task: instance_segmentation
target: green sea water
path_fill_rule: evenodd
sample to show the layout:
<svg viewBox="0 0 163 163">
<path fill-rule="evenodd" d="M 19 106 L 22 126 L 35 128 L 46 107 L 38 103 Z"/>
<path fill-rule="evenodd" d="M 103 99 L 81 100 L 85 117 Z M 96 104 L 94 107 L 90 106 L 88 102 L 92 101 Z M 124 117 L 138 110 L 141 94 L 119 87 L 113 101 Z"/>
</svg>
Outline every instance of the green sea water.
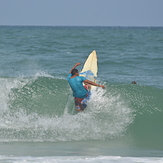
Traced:
<svg viewBox="0 0 163 163">
<path fill-rule="evenodd" d="M 0 26 L 0 117 L 0 162 L 34 162 L 115 162 L 113 161 L 122 162 L 161 162 L 163 158 L 163 130 L 162 126 L 163 120 L 163 81 L 163 28 L 131 27 L 60 27 Z M 76 62 L 84 63 L 89 53 L 95 49 L 98 57 L 98 76 L 97 83 L 106 85 L 106 89 L 97 88 L 92 91 L 92 95 L 87 108 L 83 113 L 76 114 L 73 101 L 72 92 L 66 80 L 68 73 Z M 138 84 L 131 84 L 135 80 Z M 79 67 L 79 71 L 83 66 Z"/>
</svg>

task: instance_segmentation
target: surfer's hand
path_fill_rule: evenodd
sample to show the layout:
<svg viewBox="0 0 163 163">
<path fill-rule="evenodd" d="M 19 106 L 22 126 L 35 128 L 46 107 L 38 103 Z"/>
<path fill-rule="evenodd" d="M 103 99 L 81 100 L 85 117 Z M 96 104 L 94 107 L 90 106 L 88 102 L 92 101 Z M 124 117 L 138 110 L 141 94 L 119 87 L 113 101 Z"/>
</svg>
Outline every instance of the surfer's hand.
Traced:
<svg viewBox="0 0 163 163">
<path fill-rule="evenodd" d="M 104 90 L 105 88 L 105 86 L 103 85 L 99 86 L 102 87 Z"/>
<path fill-rule="evenodd" d="M 75 67 L 76 66 L 78 66 L 82 64 L 80 63 L 76 63 Z"/>
</svg>

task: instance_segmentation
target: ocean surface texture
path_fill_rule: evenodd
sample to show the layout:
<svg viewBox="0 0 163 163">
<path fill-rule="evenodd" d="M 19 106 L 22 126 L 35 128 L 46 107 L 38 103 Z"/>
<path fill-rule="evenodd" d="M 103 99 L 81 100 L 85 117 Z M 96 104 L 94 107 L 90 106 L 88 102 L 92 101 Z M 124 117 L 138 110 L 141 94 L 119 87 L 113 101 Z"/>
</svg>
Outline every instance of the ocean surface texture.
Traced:
<svg viewBox="0 0 163 163">
<path fill-rule="evenodd" d="M 0 163 L 7 163 L 69 163 L 135 163 L 139 162 L 144 163 L 163 163 L 163 28 L 159 27 L 81 27 L 64 27 L 0 26 Z M 106 85 L 106 89 L 97 88 L 92 91 L 92 95 L 87 108 L 84 112 L 77 114 L 74 108 L 74 103 L 71 90 L 66 79 L 70 70 L 76 62 L 84 63 L 87 57 L 95 49 L 98 57 L 98 76 L 97 83 Z M 135 80 L 138 84 L 131 84 Z M 82 66 L 77 67 L 80 71 Z"/>
</svg>

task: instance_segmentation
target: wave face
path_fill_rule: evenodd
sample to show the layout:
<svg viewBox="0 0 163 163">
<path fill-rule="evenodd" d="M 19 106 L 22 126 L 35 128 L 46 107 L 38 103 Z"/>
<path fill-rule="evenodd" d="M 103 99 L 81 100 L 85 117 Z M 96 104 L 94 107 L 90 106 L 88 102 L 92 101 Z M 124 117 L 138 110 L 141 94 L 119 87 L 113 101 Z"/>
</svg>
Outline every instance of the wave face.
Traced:
<svg viewBox="0 0 163 163">
<path fill-rule="evenodd" d="M 156 146 L 160 148 L 163 144 L 162 140 L 163 134 L 162 126 L 163 120 L 162 115 L 163 117 L 163 103 L 162 99 L 163 95 L 163 90 L 161 89 L 156 88 L 148 86 L 135 85 L 131 85 L 123 84 L 125 85 L 113 86 L 112 90 L 117 90 L 127 102 L 129 107 L 130 108 L 131 108 L 133 112 L 132 113 L 134 116 L 133 122 L 128 126 L 127 133 L 126 135 L 129 135 L 132 140 L 133 144 L 139 145 L 142 146 Z"/>
<path fill-rule="evenodd" d="M 11 142 L 15 141 L 30 142 L 40 142 L 49 141 L 56 142 L 60 141 L 93 140 L 98 140 L 115 139 L 130 136 L 135 143 L 139 144 L 143 142 L 147 144 L 161 140 L 163 135 L 162 126 L 163 120 L 162 116 L 163 106 L 161 98 L 163 96 L 163 92 L 161 89 L 145 86 L 126 84 L 115 84 L 103 83 L 108 87 L 104 90 L 100 88 L 97 88 L 92 91 L 92 95 L 87 108 L 83 113 L 76 113 L 74 106 L 72 94 L 70 88 L 65 79 L 60 79 L 49 76 L 34 76 L 36 77 L 24 78 L 7 78 L 1 77 L 0 80 L 1 103 L 0 110 L 1 117 L 0 122 L 0 142 Z"/>
</svg>

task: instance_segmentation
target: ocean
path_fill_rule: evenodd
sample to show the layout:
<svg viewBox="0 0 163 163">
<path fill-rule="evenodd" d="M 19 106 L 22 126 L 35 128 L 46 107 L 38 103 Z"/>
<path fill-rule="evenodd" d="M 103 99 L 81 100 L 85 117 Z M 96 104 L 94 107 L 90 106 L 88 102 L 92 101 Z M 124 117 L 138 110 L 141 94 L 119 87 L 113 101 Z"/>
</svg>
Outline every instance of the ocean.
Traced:
<svg viewBox="0 0 163 163">
<path fill-rule="evenodd" d="M 85 27 L 47 26 L 0 26 L 0 163 L 7 163 L 87 163 L 127 163 L 163 163 L 163 27 Z M 79 61 L 82 65 L 76 68 L 80 71 L 87 57 L 95 49 L 98 57 L 98 74 L 97 83 L 105 85 L 106 89 L 96 87 L 92 92 L 91 98 L 85 111 L 81 113 L 76 113 L 73 100 L 72 93 L 67 81 L 67 76 L 71 68 Z M 138 84 L 131 84 L 134 80 Z"/>
</svg>

